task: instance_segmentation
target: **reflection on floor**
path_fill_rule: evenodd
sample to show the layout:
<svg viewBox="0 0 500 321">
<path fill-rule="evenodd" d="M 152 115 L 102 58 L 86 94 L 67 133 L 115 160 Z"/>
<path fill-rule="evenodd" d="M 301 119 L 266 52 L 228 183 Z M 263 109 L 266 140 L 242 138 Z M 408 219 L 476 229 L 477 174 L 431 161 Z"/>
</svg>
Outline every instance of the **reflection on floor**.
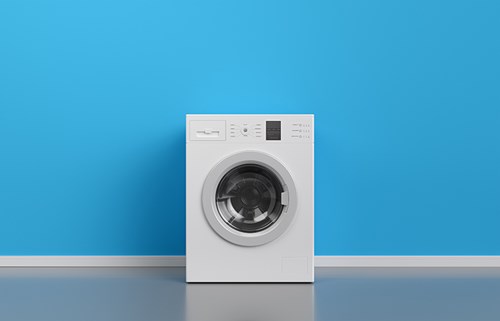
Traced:
<svg viewBox="0 0 500 321">
<path fill-rule="evenodd" d="M 180 268 L 0 268 L 0 320 L 118 320 L 122 321 L 177 320 L 209 321 L 312 320 L 381 320 L 454 320 L 500 321 L 500 269 L 443 269 L 321 268 L 316 270 L 316 284 L 184 284 L 184 269 Z"/>
</svg>

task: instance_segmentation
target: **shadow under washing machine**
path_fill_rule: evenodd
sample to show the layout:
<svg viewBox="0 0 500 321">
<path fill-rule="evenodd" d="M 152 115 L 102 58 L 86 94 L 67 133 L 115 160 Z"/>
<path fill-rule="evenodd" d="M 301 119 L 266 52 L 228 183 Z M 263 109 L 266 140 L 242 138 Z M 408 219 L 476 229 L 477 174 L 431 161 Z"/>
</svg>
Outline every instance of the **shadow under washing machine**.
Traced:
<svg viewBox="0 0 500 321">
<path fill-rule="evenodd" d="M 294 321 L 314 321 L 314 284 L 188 284 L 186 288 L 186 321 L 244 321 L 248 320 L 257 321 L 279 320 Z"/>
</svg>

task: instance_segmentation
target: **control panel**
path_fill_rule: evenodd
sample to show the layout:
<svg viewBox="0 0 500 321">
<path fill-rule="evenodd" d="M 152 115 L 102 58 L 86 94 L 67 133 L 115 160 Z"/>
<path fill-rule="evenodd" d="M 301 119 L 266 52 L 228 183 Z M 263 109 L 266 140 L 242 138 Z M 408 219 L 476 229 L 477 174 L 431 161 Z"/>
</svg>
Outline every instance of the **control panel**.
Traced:
<svg viewBox="0 0 500 321">
<path fill-rule="evenodd" d="M 243 122 L 233 122 L 235 121 L 229 123 L 229 138 L 246 137 L 252 137 L 259 138 L 263 136 L 264 125 L 260 122 L 255 123 Z"/>
<path fill-rule="evenodd" d="M 193 141 L 212 141 L 247 142 L 265 142 L 269 143 L 290 142 L 314 142 L 314 115 L 187 115 L 188 136 L 188 140 Z"/>
</svg>

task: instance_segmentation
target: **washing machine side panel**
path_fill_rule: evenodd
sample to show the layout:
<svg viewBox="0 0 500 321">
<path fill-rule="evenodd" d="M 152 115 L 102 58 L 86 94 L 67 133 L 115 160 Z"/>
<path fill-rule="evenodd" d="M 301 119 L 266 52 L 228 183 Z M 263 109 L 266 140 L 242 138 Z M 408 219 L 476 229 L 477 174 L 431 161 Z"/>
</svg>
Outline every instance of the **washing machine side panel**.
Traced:
<svg viewBox="0 0 500 321">
<path fill-rule="evenodd" d="M 187 282 L 313 282 L 314 278 L 313 258 L 314 254 L 314 236 L 313 232 L 314 210 L 314 173 L 313 144 L 255 144 L 187 143 L 187 155 L 186 230 Z M 236 153 L 250 150 L 254 150 L 266 153 L 279 160 L 290 171 L 297 190 L 297 211 L 295 219 L 286 232 L 272 242 L 257 247 L 244 247 L 227 242 L 213 231 L 206 220 L 202 209 L 201 196 L 204 180 L 210 170 L 222 159 Z"/>
</svg>

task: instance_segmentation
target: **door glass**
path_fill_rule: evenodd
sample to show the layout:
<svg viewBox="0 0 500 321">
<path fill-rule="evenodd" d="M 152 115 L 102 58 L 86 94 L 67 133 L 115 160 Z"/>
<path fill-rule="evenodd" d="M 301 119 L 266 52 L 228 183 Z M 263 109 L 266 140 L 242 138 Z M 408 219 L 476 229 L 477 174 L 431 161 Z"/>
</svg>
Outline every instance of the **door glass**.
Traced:
<svg viewBox="0 0 500 321">
<path fill-rule="evenodd" d="M 222 179 L 217 187 L 216 198 L 217 209 L 222 218 L 228 225 L 237 230 L 250 233 L 261 231 L 269 227 L 277 221 L 283 210 L 284 206 L 281 201 L 281 195 L 284 190 L 280 181 L 276 175 L 271 171 L 263 166 L 252 164 L 244 164 L 236 167 L 229 171 Z"/>
</svg>

